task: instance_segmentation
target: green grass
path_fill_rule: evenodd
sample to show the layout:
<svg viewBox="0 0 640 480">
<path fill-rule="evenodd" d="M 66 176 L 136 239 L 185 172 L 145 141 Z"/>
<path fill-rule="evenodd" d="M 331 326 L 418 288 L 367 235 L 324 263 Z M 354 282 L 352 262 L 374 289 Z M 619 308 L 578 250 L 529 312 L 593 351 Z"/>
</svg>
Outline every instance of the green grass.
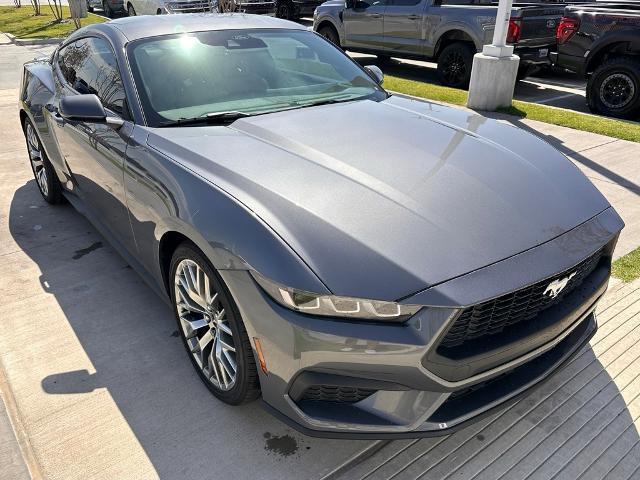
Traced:
<svg viewBox="0 0 640 480">
<path fill-rule="evenodd" d="M 46 1 L 41 3 L 41 15 L 37 16 L 34 15 L 34 10 L 30 4 L 25 4 L 19 8 L 11 6 L 0 6 L 0 32 L 9 33 L 21 39 L 31 39 L 60 38 L 65 37 L 75 31 L 75 26 L 73 22 L 70 18 L 70 12 L 69 7 L 62 7 L 63 15 L 63 19 L 61 23 L 56 21 Z M 81 26 L 107 21 L 105 18 L 88 13 L 88 17 L 81 19 Z"/>
<path fill-rule="evenodd" d="M 640 247 L 613 262 L 612 271 L 612 275 L 626 282 L 630 282 L 640 277 Z"/>
<path fill-rule="evenodd" d="M 589 115 L 532 103 L 519 101 L 514 101 L 512 108 L 500 109 L 501 112 L 520 117 L 594 133 L 635 142 L 640 142 L 640 125 L 628 122 L 593 115 Z M 385 76 L 385 88 L 389 90 L 426 99 L 458 105 L 466 105 L 467 92 L 460 90 L 392 76 Z"/>
</svg>

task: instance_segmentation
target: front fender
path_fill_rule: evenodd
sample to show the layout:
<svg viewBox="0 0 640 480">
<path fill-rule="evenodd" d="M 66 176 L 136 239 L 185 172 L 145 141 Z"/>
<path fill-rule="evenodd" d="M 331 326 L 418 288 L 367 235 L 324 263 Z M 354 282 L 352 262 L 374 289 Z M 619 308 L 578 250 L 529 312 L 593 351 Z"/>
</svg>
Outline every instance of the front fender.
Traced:
<svg viewBox="0 0 640 480">
<path fill-rule="evenodd" d="M 171 158 L 146 144 L 146 132 L 137 126 L 127 151 L 127 167 L 125 173 L 125 187 L 132 226 L 138 249 L 138 256 L 145 269 L 151 273 L 160 285 L 164 285 L 163 265 L 161 251 L 161 242 L 165 235 L 172 232 L 185 236 L 198 247 L 218 270 L 245 270 L 254 269 L 266 276 L 284 284 L 307 290 L 323 293 L 329 293 L 328 289 L 286 242 L 258 216 L 238 200 L 202 176 L 187 159 Z"/>
</svg>

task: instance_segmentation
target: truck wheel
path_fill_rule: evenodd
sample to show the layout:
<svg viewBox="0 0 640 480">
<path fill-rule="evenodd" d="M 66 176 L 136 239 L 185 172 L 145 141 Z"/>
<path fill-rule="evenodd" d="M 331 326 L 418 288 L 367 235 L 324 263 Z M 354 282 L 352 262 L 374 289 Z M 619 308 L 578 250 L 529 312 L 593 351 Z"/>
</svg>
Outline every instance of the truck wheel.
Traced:
<svg viewBox="0 0 640 480">
<path fill-rule="evenodd" d="M 531 70 L 531 68 L 527 65 L 520 65 L 518 68 L 516 79 L 518 81 L 520 81 L 526 78 L 529 74 Z"/>
<path fill-rule="evenodd" d="M 629 57 L 614 57 L 607 60 L 596 69 L 589 79 L 587 86 L 587 104 L 592 112 L 620 118 L 633 118 L 640 113 L 640 61 Z"/>
<path fill-rule="evenodd" d="M 467 88 L 469 84 L 473 59 L 476 49 L 468 43 L 460 42 L 455 42 L 445 47 L 438 57 L 437 74 L 440 82 L 444 85 L 456 88 Z"/>
<path fill-rule="evenodd" d="M 286 1 L 280 1 L 276 3 L 276 17 L 279 18 L 289 20 L 294 20 L 293 9 L 289 2 L 285 0 Z"/>
<path fill-rule="evenodd" d="M 339 36 L 337 32 L 333 27 L 325 25 L 318 30 L 318 33 L 338 47 L 341 47 L 340 44 Z"/>
</svg>

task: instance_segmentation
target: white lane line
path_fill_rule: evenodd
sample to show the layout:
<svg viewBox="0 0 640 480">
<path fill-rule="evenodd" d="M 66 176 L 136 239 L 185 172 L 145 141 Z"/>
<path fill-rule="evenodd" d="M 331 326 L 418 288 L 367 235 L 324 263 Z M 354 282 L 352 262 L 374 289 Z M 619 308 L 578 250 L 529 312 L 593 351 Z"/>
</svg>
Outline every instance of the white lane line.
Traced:
<svg viewBox="0 0 640 480">
<path fill-rule="evenodd" d="M 578 93 L 569 93 L 561 95 L 560 95 L 546 99 L 535 101 L 537 100 L 533 100 L 533 103 L 544 104 L 567 98 L 579 96 L 585 96 Z"/>
</svg>

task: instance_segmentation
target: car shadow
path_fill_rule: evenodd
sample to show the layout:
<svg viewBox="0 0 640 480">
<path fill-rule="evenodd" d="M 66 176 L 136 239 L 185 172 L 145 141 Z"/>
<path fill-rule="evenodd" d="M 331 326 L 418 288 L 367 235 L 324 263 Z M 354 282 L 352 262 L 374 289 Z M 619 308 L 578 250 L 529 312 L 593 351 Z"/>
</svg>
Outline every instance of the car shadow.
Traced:
<svg viewBox="0 0 640 480">
<path fill-rule="evenodd" d="M 195 373 L 185 351 L 171 310 L 71 205 L 49 206 L 40 198 L 34 179 L 14 191 L 8 218 L 10 234 L 18 246 L 34 263 L 39 273 L 39 283 L 24 295 L 52 295 L 61 312 L 50 320 L 63 330 L 71 326 L 72 335 L 59 338 L 67 348 L 51 345 L 44 355 L 50 360 L 30 368 L 29 375 L 43 372 L 38 381 L 45 396 L 37 401 L 17 397 L 25 409 L 50 418 L 47 413 L 84 398 L 94 398 L 100 408 L 94 412 L 71 408 L 63 435 L 81 442 L 87 436 L 122 431 L 123 419 L 136 440 L 106 445 L 117 462 L 126 459 L 141 447 L 149 461 L 147 467 L 132 471 L 126 478 L 227 478 L 285 478 L 287 472 L 303 469 L 305 478 L 316 478 L 370 443 L 365 441 L 339 441 L 310 438 L 296 432 L 263 410 L 259 401 L 236 407 L 224 404 L 211 395 Z M 92 433 L 89 425 L 96 415 L 113 426 Z M 74 466 L 85 478 L 93 475 L 93 462 Z M 68 363 L 57 358 L 77 359 Z M 76 338 L 81 348 L 73 347 Z"/>
<path fill-rule="evenodd" d="M 104 422 L 118 422 L 123 418 L 150 463 L 152 475 L 162 478 L 319 478 L 333 467 L 367 447 L 371 442 L 315 439 L 298 434 L 263 411 L 257 403 L 232 408 L 214 399 L 195 374 L 182 345 L 171 311 L 80 214 L 67 205 L 49 207 L 40 199 L 33 179 L 13 193 L 8 219 L 11 236 L 40 272 L 39 283 L 43 291 L 53 296 L 64 317 L 56 319 L 61 329 L 67 322 L 91 366 L 90 370 L 83 361 L 70 362 L 68 351 L 49 351 L 49 363 L 33 366 L 35 371 L 50 371 L 40 377 L 40 387 L 46 395 L 36 407 L 43 412 L 60 409 L 56 402 L 78 400 L 106 392 L 117 409 L 118 416 L 109 410 L 110 401 L 95 402 L 101 409 L 89 412 L 68 408 L 67 433 L 81 439 L 97 433 L 86 431 L 87 416 L 105 416 Z M 609 465 L 634 461 L 627 456 L 640 439 L 624 400 L 625 385 L 613 381 L 610 373 L 588 348 L 579 358 L 532 395 L 519 402 L 481 434 L 488 441 L 477 443 L 478 429 L 488 423 L 477 424 L 443 439 L 443 461 L 461 465 L 456 446 L 471 445 L 477 453 L 473 460 L 487 466 L 496 460 L 495 451 L 481 448 L 490 441 L 514 445 L 529 444 L 552 458 L 560 441 L 590 441 L 587 446 L 590 459 Z M 129 453 L 116 444 L 108 446 L 117 462 Z M 75 465 L 75 470 L 91 477 L 91 465 Z M 423 439 L 415 445 L 430 445 L 442 439 Z M 614 448 L 605 448 L 599 435 L 610 439 Z M 629 366 L 615 374 L 628 380 Z M 131 477 L 148 478 L 147 473 L 130 472 Z M 561 403 L 573 406 L 570 410 L 554 408 Z M 528 429 L 524 441 L 520 435 L 524 424 Z M 45 241 L 38 233 L 44 231 L 50 234 Z M 386 448 L 404 443 L 392 442 Z M 559 424 L 567 426 L 560 429 L 552 428 Z M 530 410 L 533 401 L 540 405 Z M 34 231 L 34 224 L 43 227 Z"/>
</svg>

